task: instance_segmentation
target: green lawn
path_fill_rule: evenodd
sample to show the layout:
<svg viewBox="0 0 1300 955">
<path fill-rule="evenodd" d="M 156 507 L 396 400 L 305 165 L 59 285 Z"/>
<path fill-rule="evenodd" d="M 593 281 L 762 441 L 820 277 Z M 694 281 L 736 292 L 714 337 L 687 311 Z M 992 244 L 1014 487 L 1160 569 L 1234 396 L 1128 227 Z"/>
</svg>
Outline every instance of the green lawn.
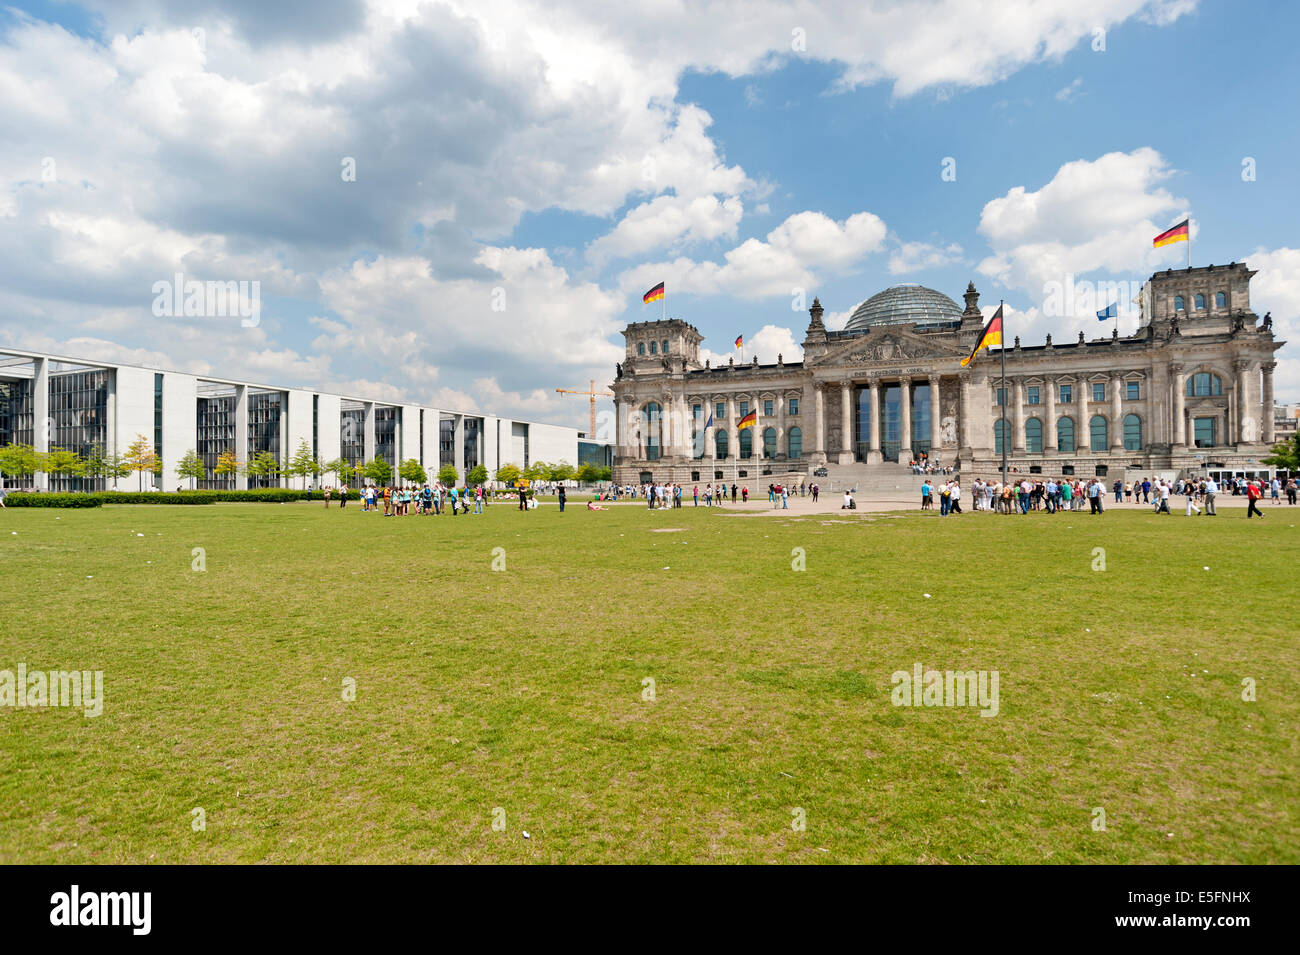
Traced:
<svg viewBox="0 0 1300 955">
<path fill-rule="evenodd" d="M 1270 508 L 1265 523 L 1228 508 L 1217 520 L 1134 512 L 1029 517 L 898 515 L 780 517 L 620 507 L 601 513 L 493 505 L 485 517 L 394 518 L 316 505 L 226 504 L 0 511 L 0 669 L 102 669 L 105 710 L 97 719 L 72 709 L 0 707 L 0 862 L 1120 862 L 1300 862 L 1300 656 L 1296 620 L 1300 509 Z M 997 670 L 1001 709 L 894 707 L 890 674 L 918 663 L 940 669 Z M 1256 680 L 1258 702 L 1242 701 L 1242 679 Z M 205 548 L 206 572 L 191 570 L 194 547 Z M 1108 831 L 1093 831 L 1093 808 L 1104 808 Z M 806 552 L 806 572 L 791 570 L 793 548 Z M 206 811 L 206 831 L 192 830 L 193 808 Z M 345 677 L 356 679 L 356 700 L 342 699 Z M 1095 547 L 1105 548 L 1106 571 L 1093 571 Z M 492 571 L 493 549 L 504 548 L 505 571 Z M 643 700 L 643 678 L 654 679 L 656 700 Z"/>
</svg>

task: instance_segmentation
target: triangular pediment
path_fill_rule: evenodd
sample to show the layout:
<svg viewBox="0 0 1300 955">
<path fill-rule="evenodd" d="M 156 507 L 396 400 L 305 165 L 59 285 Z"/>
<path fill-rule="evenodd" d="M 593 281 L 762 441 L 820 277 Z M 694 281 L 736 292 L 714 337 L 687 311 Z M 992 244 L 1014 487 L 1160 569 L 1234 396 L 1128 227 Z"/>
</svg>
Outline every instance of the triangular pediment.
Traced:
<svg viewBox="0 0 1300 955">
<path fill-rule="evenodd" d="M 878 326 L 866 334 L 830 348 L 827 353 L 812 361 L 805 360 L 805 365 L 826 366 L 851 365 L 892 365 L 920 360 L 963 358 L 965 354 L 956 341 L 956 334 L 942 338 L 930 335 L 919 335 L 900 326 Z"/>
</svg>

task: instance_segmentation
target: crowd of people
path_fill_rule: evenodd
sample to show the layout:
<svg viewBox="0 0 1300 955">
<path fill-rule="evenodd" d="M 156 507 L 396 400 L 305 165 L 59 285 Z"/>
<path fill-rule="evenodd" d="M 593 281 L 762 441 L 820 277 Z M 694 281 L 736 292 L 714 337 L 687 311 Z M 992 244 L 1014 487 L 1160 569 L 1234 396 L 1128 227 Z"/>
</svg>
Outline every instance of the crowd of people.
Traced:
<svg viewBox="0 0 1300 955">
<path fill-rule="evenodd" d="M 986 481 L 975 479 L 970 487 L 973 509 L 1005 514 L 1079 512 L 1087 508 L 1090 514 L 1104 513 L 1108 489 L 1102 479 L 1033 479 L 1022 477 L 1017 479 Z M 1184 513 L 1188 516 L 1203 514 L 1217 516 L 1216 501 L 1221 493 L 1243 494 L 1249 498 L 1247 517 L 1264 517 L 1257 504 L 1268 492 L 1276 502 L 1284 491 L 1290 504 L 1295 504 L 1298 489 L 1296 479 L 1241 480 L 1233 488 L 1222 488 L 1213 477 L 1175 480 L 1157 477 L 1137 482 L 1116 481 L 1111 487 L 1116 502 L 1150 504 L 1155 513 L 1170 514 L 1171 498 L 1180 497 L 1185 501 Z M 932 510 L 937 496 L 941 516 L 961 512 L 962 487 L 958 479 L 932 483 L 928 477 L 921 486 L 921 510 Z"/>
<path fill-rule="evenodd" d="M 381 509 L 384 516 L 439 515 L 449 511 L 454 517 L 463 514 L 482 514 L 489 502 L 490 494 L 482 485 L 460 488 L 435 482 L 421 486 L 400 487 L 367 485 L 359 491 L 362 511 L 378 513 Z M 324 487 L 323 492 L 324 505 L 328 509 L 335 494 L 333 487 Z M 346 489 L 341 488 L 338 497 L 340 509 L 346 507 L 347 501 Z"/>
</svg>

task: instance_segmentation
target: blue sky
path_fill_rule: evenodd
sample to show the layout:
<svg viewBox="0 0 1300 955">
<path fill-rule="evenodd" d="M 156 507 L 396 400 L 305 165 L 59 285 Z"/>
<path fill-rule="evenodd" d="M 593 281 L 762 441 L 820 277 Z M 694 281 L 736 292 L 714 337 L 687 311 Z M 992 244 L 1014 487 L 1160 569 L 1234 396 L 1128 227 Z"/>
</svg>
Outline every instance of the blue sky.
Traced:
<svg viewBox="0 0 1300 955">
<path fill-rule="evenodd" d="M 903 4 L 647 4 L 629 13 L 599 3 L 455 2 L 439 7 L 373 0 L 267 5 L 244 0 L 124 0 L 118 4 L 26 3 L 0 13 L 0 222 L 0 343 L 173 367 L 582 425 L 586 404 L 554 395 L 554 387 L 611 379 L 624 323 L 659 315 L 639 302 L 644 287 L 666 281 L 670 314 L 695 323 L 718 358 L 741 333 L 764 360 L 796 359 L 808 315 L 791 310 L 797 291 L 819 296 L 833 322 L 886 286 L 916 281 L 957 297 L 974 280 L 985 307 L 1003 297 L 1027 341 L 1096 327 L 1087 314 L 1045 315 L 1045 285 L 1066 277 L 1134 281 L 1184 261 L 1184 247 L 1152 251 L 1150 236 L 1189 213 L 1194 221 L 1193 264 L 1251 262 L 1256 312 L 1273 311 L 1281 336 L 1300 342 L 1300 260 L 1294 224 L 1300 189 L 1291 168 L 1300 136 L 1290 112 L 1300 74 L 1289 48 L 1300 15 L 1290 3 L 1225 4 L 1176 0 L 1100 0 L 1085 10 L 1066 0 L 989 7 L 957 0 Z M 259 280 L 261 319 L 253 329 L 214 315 L 187 319 L 152 314 L 150 288 L 179 271 L 193 280 Z M 1300 401 L 1300 350 L 1288 345 L 1277 375 L 1279 399 Z M 945 157 L 955 161 L 955 181 L 940 178 Z M 351 158 L 356 181 L 339 175 Z"/>
</svg>

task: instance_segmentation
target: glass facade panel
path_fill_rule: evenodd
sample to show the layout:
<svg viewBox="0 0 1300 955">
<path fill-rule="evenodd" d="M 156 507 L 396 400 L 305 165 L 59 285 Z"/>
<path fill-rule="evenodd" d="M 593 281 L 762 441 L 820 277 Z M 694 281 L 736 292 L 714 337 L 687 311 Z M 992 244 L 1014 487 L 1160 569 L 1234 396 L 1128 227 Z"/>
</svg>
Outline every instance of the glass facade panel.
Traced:
<svg viewBox="0 0 1300 955">
<path fill-rule="evenodd" d="M 109 371 L 101 369 L 51 376 L 49 380 L 49 448 L 71 451 L 87 459 L 98 449 L 102 454 L 106 446 L 107 403 Z M 50 474 L 49 489 L 57 491 L 103 490 L 107 484 L 103 477 L 84 477 Z M 160 443 L 160 434 L 155 434 L 156 443 Z"/>
<path fill-rule="evenodd" d="M 280 439 L 283 408 L 282 394 L 278 392 L 257 392 L 248 395 L 248 443 L 244 459 L 245 463 L 250 462 L 259 454 L 266 452 L 273 454 L 280 465 L 284 465 Z M 279 476 L 262 476 L 248 475 L 248 487 L 276 487 L 280 485 Z"/>
<path fill-rule="evenodd" d="M 930 446 L 931 407 L 930 388 L 928 384 L 913 385 L 912 392 L 911 433 L 913 455 L 929 454 Z"/>
<path fill-rule="evenodd" d="M 1212 417 L 1199 417 L 1194 419 L 1194 439 L 1196 447 L 1213 447 L 1216 443 L 1216 433 L 1217 419 Z"/>
<path fill-rule="evenodd" d="M 364 431 L 364 423 L 365 415 L 364 408 L 345 409 L 341 410 L 340 427 L 340 457 L 350 465 L 355 467 L 364 463 L 365 448 Z"/>
<path fill-rule="evenodd" d="M 1126 451 L 1136 451 L 1142 448 L 1142 430 L 1141 419 L 1136 415 L 1130 414 L 1125 417 L 1123 422 L 1124 432 L 1124 447 Z"/>
<path fill-rule="evenodd" d="M 898 461 L 901 447 L 901 389 L 895 385 L 882 389 L 884 406 L 881 448 L 884 460 Z"/>
<path fill-rule="evenodd" d="M 1068 453 L 1072 453 L 1076 451 L 1075 438 L 1075 426 L 1072 418 L 1062 416 L 1057 423 L 1057 450 Z"/>
<path fill-rule="evenodd" d="M 1090 450 L 1094 452 L 1103 452 L 1107 450 L 1108 431 L 1107 420 L 1102 416 L 1094 416 L 1090 422 Z"/>
<path fill-rule="evenodd" d="M 1040 419 L 1030 418 L 1025 423 L 1025 448 L 1028 453 L 1041 453 L 1043 449 L 1042 434 L 1042 423 Z"/>
<path fill-rule="evenodd" d="M 236 475 L 219 475 L 214 474 L 221 452 L 236 451 L 236 399 L 233 394 L 198 398 L 196 404 L 196 452 L 204 464 L 206 476 L 196 481 L 197 488 L 212 490 L 233 489 L 236 485 Z"/>
</svg>

